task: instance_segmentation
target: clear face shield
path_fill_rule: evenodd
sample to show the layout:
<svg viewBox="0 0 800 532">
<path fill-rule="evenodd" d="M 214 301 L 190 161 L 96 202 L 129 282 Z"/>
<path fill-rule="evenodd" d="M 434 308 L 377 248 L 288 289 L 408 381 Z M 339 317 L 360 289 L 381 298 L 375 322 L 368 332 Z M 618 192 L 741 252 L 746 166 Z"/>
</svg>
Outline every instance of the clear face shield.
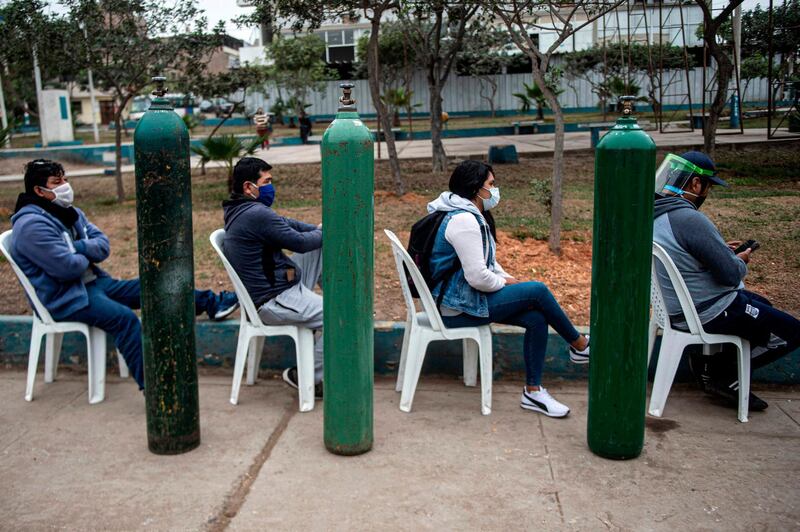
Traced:
<svg viewBox="0 0 800 532">
<path fill-rule="evenodd" d="M 714 171 L 704 169 L 674 154 L 668 154 L 656 172 L 655 185 L 655 191 L 659 196 L 676 195 L 684 195 L 686 186 L 694 175 L 705 176 L 710 177 L 714 175 Z"/>
</svg>

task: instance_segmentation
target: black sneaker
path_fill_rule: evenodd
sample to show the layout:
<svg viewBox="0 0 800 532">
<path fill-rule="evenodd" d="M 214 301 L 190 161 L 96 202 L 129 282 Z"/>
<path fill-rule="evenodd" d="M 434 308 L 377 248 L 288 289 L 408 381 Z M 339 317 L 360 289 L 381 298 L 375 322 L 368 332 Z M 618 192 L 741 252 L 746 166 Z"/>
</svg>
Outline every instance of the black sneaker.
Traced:
<svg viewBox="0 0 800 532">
<path fill-rule="evenodd" d="M 705 392 L 720 399 L 725 405 L 734 408 L 738 408 L 739 394 L 738 380 L 725 384 L 719 381 L 709 380 L 705 386 Z M 749 398 L 748 411 L 763 411 L 768 407 L 768 403 L 751 392 Z"/>
<path fill-rule="evenodd" d="M 285 369 L 282 375 L 282 380 L 295 389 L 298 389 L 298 383 L 297 368 L 295 367 Z M 323 398 L 323 383 L 321 382 L 316 384 L 315 385 L 315 398 Z"/>
</svg>

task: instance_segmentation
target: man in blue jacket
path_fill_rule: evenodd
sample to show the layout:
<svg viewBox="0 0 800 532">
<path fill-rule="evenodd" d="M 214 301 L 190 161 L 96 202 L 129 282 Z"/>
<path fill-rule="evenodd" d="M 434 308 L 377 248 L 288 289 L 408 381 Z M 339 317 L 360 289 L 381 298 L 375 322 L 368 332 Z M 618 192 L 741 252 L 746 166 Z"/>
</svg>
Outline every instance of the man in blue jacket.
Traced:
<svg viewBox="0 0 800 532">
<path fill-rule="evenodd" d="M 141 328 L 140 321 L 132 309 L 140 309 L 140 284 L 138 279 L 120 280 L 113 278 L 98 266 L 110 255 L 110 245 L 107 236 L 87 219 L 83 211 L 73 206 L 73 191 L 65 176 L 63 166 L 56 162 L 40 159 L 27 163 L 24 176 L 25 191 L 19 195 L 12 221 L 11 254 L 33 286 L 39 299 L 54 319 L 60 321 L 75 321 L 98 327 L 114 336 L 115 343 L 140 389 L 144 389 Z M 209 317 L 216 320 L 224 319 L 239 307 L 235 294 L 224 292 L 217 294 L 207 290 L 195 292 L 196 313 L 207 312 Z"/>
<path fill-rule="evenodd" d="M 656 178 L 656 198 L 654 208 L 654 241 L 664 248 L 679 270 L 694 304 L 703 327 L 709 333 L 736 335 L 751 341 L 751 369 L 757 369 L 791 352 L 800 346 L 800 321 L 786 313 L 774 308 L 766 298 L 744 289 L 744 281 L 753 249 L 748 248 L 735 255 L 734 251 L 742 242 L 726 242 L 712 222 L 698 210 L 714 185 L 729 186 L 717 175 L 713 161 L 704 153 L 693 151 L 677 156 L 669 153 L 658 170 Z M 736 358 L 732 353 L 723 351 L 712 356 L 697 355 L 690 357 L 692 368 L 706 391 L 722 398 L 731 406 L 738 406 L 738 382 Z M 677 297 L 665 270 L 658 263 L 657 272 L 664 299 L 673 327 L 686 330 L 687 326 Z M 750 410 L 763 410 L 769 405 L 751 393 L 749 404 Z"/>
<path fill-rule="evenodd" d="M 300 325 L 318 331 L 315 347 L 315 393 L 319 398 L 322 394 L 323 358 L 322 343 L 323 309 L 322 296 L 312 291 L 320 280 L 322 269 L 322 225 L 314 225 L 281 216 L 272 209 L 275 193 L 271 171 L 272 166 L 259 158 L 245 157 L 238 162 L 233 171 L 233 189 L 230 199 L 223 202 L 225 227 L 224 253 L 244 285 L 258 310 L 261 320 L 268 325 Z M 283 380 L 297 389 L 297 368 L 292 366 L 284 371 Z M 285 249 L 294 252 L 290 259 L 284 252 Z"/>
</svg>

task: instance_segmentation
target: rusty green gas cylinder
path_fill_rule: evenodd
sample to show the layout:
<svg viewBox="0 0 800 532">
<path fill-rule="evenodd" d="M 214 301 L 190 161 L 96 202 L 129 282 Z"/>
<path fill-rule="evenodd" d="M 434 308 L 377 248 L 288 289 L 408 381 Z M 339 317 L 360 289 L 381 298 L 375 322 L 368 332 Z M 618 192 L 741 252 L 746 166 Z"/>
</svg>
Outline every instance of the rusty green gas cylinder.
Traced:
<svg viewBox="0 0 800 532">
<path fill-rule="evenodd" d="M 374 349 L 373 316 L 374 162 L 373 141 L 369 129 L 361 122 L 350 94 L 353 84 L 341 84 L 344 92 L 336 118 L 324 133 L 321 147 L 322 162 L 324 333 L 324 441 L 327 449 L 334 454 L 355 455 L 370 451 L 373 441 L 373 353 Z"/>
<path fill-rule="evenodd" d="M 200 442 L 198 387 L 195 347 L 195 318 L 189 134 L 186 127 L 164 95 L 163 78 L 153 78 L 160 87 L 153 93 L 157 96 L 136 127 L 134 141 L 137 206 L 137 220 L 142 313 L 145 390 L 148 444 L 150 451 L 157 454 L 178 454 L 194 449 Z"/>
<path fill-rule="evenodd" d="M 646 393 L 648 333 L 655 163 L 656 147 L 654 141 L 639 126 L 631 114 L 633 100 L 626 97 L 623 102 L 624 114 L 600 141 L 596 149 L 595 172 L 593 251 L 590 330 L 591 334 L 591 359 L 589 371 L 588 445 L 595 454 L 612 459 L 625 459 L 637 457 L 643 449 Z"/>
</svg>

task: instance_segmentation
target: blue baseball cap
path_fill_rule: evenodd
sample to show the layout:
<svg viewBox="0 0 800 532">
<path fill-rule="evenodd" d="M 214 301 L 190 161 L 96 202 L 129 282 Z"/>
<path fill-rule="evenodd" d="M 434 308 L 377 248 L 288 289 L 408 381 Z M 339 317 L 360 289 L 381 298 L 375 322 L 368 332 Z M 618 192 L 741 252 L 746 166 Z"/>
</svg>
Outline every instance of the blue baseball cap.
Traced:
<svg viewBox="0 0 800 532">
<path fill-rule="evenodd" d="M 698 173 L 698 174 L 716 184 L 721 186 L 728 187 L 728 183 L 719 177 L 716 173 L 716 168 L 714 163 L 709 156 L 704 153 L 697 151 L 690 151 L 680 155 L 680 157 L 693 164 L 699 168 L 706 171 Z"/>
</svg>

